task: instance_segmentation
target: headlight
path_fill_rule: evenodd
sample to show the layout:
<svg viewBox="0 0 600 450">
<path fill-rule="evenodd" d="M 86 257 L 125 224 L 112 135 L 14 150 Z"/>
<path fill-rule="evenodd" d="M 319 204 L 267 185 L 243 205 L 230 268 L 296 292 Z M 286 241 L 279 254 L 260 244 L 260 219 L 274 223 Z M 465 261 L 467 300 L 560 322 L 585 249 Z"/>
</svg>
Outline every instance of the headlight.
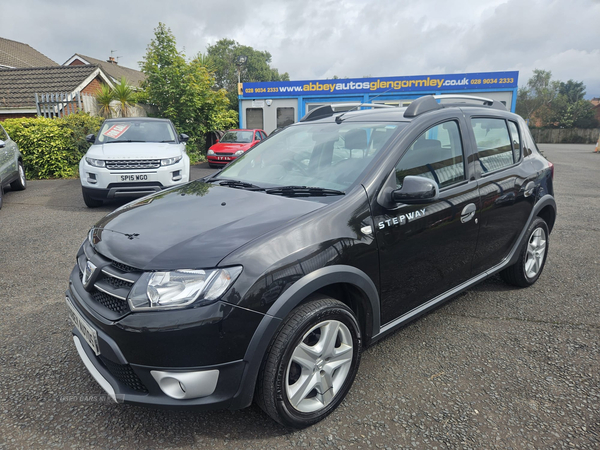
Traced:
<svg viewBox="0 0 600 450">
<path fill-rule="evenodd" d="M 94 167 L 105 167 L 105 162 L 104 160 L 100 160 L 87 157 L 85 159 L 88 164 Z"/>
<path fill-rule="evenodd" d="M 179 156 L 170 158 L 162 159 L 161 160 L 161 166 L 166 166 L 174 164 L 180 161 L 182 157 L 181 155 Z"/>
<path fill-rule="evenodd" d="M 182 308 L 195 303 L 199 306 L 213 303 L 230 287 L 242 271 L 241 265 L 222 269 L 200 270 L 180 270 L 165 272 L 145 272 L 134 285 L 128 299 L 131 310 L 153 310 Z"/>
<path fill-rule="evenodd" d="M 245 152 L 242 150 L 237 150 L 239 151 L 235 152 L 235 156 L 239 156 L 243 154 Z"/>
<path fill-rule="evenodd" d="M 209 155 L 214 155 L 215 153 L 213 150 L 209 149 L 207 153 Z"/>
</svg>

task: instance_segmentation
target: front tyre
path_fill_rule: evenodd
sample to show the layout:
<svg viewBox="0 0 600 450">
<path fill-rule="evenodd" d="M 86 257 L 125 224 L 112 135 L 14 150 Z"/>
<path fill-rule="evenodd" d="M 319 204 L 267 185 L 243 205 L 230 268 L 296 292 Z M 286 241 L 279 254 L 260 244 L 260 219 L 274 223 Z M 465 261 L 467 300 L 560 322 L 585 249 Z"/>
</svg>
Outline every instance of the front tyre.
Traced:
<svg viewBox="0 0 600 450">
<path fill-rule="evenodd" d="M 18 178 L 10 184 L 11 188 L 11 190 L 16 191 L 25 190 L 27 185 L 24 167 L 22 161 L 18 161 Z"/>
<path fill-rule="evenodd" d="M 82 189 L 82 194 L 84 202 L 88 208 L 93 208 L 101 206 L 102 206 L 103 202 L 102 200 L 98 200 L 93 198 L 87 193 L 85 189 Z"/>
<path fill-rule="evenodd" d="M 501 278 L 508 284 L 520 287 L 528 287 L 535 283 L 541 274 L 545 264 L 548 252 L 548 243 L 549 231 L 546 222 L 538 216 L 529 227 L 526 235 L 527 237 L 526 243 L 516 263 L 500 272 Z"/>
<path fill-rule="evenodd" d="M 305 428 L 323 419 L 341 403 L 353 383 L 359 365 L 362 345 L 360 328 L 353 312 L 344 304 L 336 300 L 328 298 L 319 298 L 297 307 L 285 320 L 271 343 L 260 371 L 257 385 L 256 400 L 260 407 L 277 422 L 292 428 Z"/>
</svg>

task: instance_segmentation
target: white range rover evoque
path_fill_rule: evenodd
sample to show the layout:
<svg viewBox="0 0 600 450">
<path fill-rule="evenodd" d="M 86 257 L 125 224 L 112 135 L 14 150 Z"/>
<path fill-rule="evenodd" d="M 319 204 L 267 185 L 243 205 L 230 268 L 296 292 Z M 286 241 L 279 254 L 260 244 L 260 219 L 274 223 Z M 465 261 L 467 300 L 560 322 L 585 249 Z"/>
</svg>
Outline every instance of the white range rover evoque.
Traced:
<svg viewBox="0 0 600 450">
<path fill-rule="evenodd" d="M 138 197 L 157 192 L 163 189 L 185 183 L 189 181 L 190 163 L 185 144 L 188 139 L 187 135 L 177 133 L 172 122 L 167 119 L 141 118 L 121 118 L 105 120 L 98 135 L 89 135 L 85 138 L 93 144 L 81 160 L 79 166 L 79 171 L 84 202 L 89 207 L 99 207 L 105 200 Z"/>
</svg>

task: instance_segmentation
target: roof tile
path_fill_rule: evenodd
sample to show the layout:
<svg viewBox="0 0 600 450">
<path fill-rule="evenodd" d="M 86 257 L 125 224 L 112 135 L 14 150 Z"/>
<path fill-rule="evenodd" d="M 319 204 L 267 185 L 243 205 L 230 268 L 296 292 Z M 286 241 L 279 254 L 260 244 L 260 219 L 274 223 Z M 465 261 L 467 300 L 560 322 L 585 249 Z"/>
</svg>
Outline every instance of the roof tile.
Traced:
<svg viewBox="0 0 600 450">
<path fill-rule="evenodd" d="M 26 44 L 0 37 L 0 67 L 19 68 L 49 66 L 58 66 L 58 64 L 33 48 Z"/>
<path fill-rule="evenodd" d="M 0 108 L 35 107 L 35 94 L 72 92 L 88 77 L 99 68 L 94 65 L 83 65 L 81 66 L 60 66 L 19 69 L 0 69 Z"/>
</svg>

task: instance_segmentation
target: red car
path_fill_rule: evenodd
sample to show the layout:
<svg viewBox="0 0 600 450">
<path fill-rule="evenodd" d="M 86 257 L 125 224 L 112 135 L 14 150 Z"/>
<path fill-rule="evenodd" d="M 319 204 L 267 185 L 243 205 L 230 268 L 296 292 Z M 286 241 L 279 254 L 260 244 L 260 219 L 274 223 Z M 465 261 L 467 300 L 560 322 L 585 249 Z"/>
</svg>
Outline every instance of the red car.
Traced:
<svg viewBox="0 0 600 450">
<path fill-rule="evenodd" d="M 207 157 L 210 167 L 221 167 L 236 159 L 239 156 L 266 138 L 267 134 L 262 130 L 258 129 L 234 129 L 226 132 L 220 140 L 215 145 L 211 146 L 207 153 Z"/>
</svg>

